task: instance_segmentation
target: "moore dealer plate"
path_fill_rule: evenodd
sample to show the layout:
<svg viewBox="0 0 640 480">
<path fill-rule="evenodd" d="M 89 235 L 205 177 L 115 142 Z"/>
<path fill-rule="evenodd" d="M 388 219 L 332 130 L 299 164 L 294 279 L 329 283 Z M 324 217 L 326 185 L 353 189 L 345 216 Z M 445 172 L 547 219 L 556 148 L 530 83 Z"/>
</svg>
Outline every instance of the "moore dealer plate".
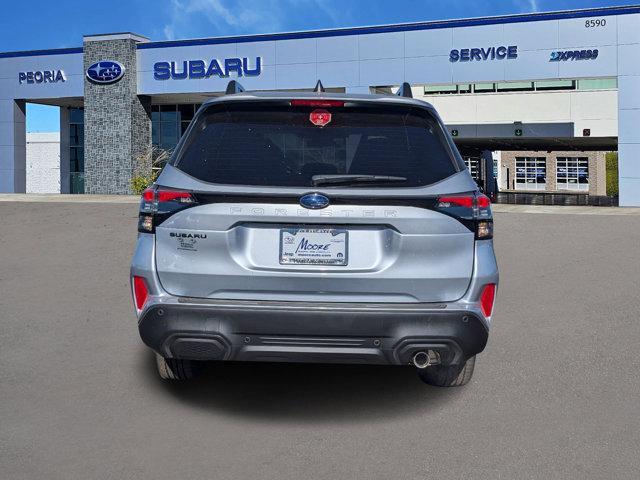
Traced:
<svg viewBox="0 0 640 480">
<path fill-rule="evenodd" d="M 332 265 L 347 266 L 348 238 L 348 231 L 344 229 L 332 228 L 289 228 L 280 230 L 280 264 Z"/>
</svg>

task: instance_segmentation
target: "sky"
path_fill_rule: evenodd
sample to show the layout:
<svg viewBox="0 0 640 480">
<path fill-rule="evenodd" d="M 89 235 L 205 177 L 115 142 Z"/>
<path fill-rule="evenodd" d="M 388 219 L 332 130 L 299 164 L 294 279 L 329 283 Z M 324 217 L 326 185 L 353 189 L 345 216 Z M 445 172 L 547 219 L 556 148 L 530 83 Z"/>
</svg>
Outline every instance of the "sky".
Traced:
<svg viewBox="0 0 640 480">
<path fill-rule="evenodd" d="M 307 30 L 474 17 L 563 10 L 634 4 L 635 0 L 398 0 L 391 1 L 359 0 L 135 0 L 122 1 L 60 0 L 54 1 L 31 0 L 27 1 L 7 1 L 0 19 L 0 52 L 82 46 L 82 35 L 129 31 L 144 35 L 154 41 L 193 38 Z M 27 105 L 27 131 L 57 131 L 59 127 L 57 107 Z"/>
</svg>

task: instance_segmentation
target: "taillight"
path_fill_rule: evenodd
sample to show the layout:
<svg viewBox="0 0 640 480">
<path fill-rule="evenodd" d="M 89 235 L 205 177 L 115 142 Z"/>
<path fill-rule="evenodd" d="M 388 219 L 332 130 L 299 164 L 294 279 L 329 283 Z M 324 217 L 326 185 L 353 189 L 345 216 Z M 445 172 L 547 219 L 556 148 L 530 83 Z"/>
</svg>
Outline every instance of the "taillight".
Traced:
<svg viewBox="0 0 640 480">
<path fill-rule="evenodd" d="M 459 195 L 450 195 L 439 197 L 435 205 L 436 209 L 459 220 L 473 231 L 474 231 L 477 239 L 489 239 L 493 237 L 493 223 L 490 198 L 483 194 L 463 194 Z"/>
<path fill-rule="evenodd" d="M 474 200 L 474 196 L 447 196 L 438 198 L 438 207 L 443 208 L 460 207 L 469 209 L 473 208 Z"/>
<path fill-rule="evenodd" d="M 492 313 L 495 298 L 496 286 L 495 284 L 488 284 L 484 286 L 484 287 L 480 297 L 480 303 L 481 309 L 485 317 L 490 317 Z"/>
<path fill-rule="evenodd" d="M 157 190 L 157 196 L 158 202 L 170 202 L 189 203 L 193 203 L 194 200 L 190 192 L 183 191 L 161 190 Z"/>
<path fill-rule="evenodd" d="M 143 277 L 135 276 L 133 278 L 133 283 L 134 299 L 137 310 L 142 310 L 148 298 L 149 292 L 145 281 Z"/>
<path fill-rule="evenodd" d="M 327 100 L 299 99 L 295 99 L 290 102 L 290 106 L 303 106 L 319 108 L 338 107 L 343 107 L 345 103 L 344 101 L 334 100 Z"/>
<path fill-rule="evenodd" d="M 195 205 L 198 203 L 192 193 L 187 191 L 167 189 L 162 187 L 150 187 L 142 193 L 139 216 L 138 231 L 144 233 L 153 233 L 156 227 L 170 216 L 176 212 Z"/>
</svg>

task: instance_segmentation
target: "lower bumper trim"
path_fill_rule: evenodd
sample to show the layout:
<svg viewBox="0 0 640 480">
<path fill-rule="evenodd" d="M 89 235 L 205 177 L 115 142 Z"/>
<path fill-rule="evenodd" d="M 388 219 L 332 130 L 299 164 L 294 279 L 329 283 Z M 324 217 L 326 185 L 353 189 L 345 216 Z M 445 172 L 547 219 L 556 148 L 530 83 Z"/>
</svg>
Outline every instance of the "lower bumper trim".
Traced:
<svg viewBox="0 0 640 480">
<path fill-rule="evenodd" d="M 223 307 L 207 304 L 201 305 L 180 303 L 153 305 L 144 312 L 139 324 L 140 335 L 145 344 L 165 357 L 200 360 L 383 364 L 408 365 L 417 351 L 437 350 L 444 364 L 458 364 L 483 350 L 487 342 L 488 332 L 483 321 L 470 311 L 451 311 L 444 308 L 396 308 L 392 304 L 370 309 L 360 305 L 356 307 L 341 305 L 337 308 L 316 308 L 307 303 L 303 309 L 288 304 L 284 309 L 278 303 L 262 302 L 259 308 L 251 308 L 226 302 Z"/>
</svg>

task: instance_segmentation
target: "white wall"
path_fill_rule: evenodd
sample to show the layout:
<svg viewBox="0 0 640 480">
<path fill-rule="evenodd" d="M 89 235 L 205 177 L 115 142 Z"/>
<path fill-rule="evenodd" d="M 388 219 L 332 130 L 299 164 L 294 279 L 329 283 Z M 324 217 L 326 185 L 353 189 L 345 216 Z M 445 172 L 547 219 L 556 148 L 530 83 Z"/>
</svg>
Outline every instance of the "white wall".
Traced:
<svg viewBox="0 0 640 480">
<path fill-rule="evenodd" d="M 413 87 L 414 97 L 422 99 L 432 104 L 447 124 L 501 124 L 519 121 L 526 123 L 574 123 L 574 136 L 582 137 L 583 128 L 591 128 L 591 137 L 616 137 L 618 133 L 618 95 L 616 90 L 585 91 L 525 92 L 516 92 L 450 95 L 422 95 L 421 87 Z"/>
<path fill-rule="evenodd" d="M 26 133 L 26 193 L 60 193 L 60 136 L 59 132 L 51 132 L 47 133 Z"/>
<path fill-rule="evenodd" d="M 364 87 L 383 85 L 397 85 L 404 81 L 414 84 L 436 84 L 492 82 L 551 79 L 617 77 L 617 16 L 607 15 L 605 24 L 596 28 L 585 28 L 586 18 L 568 18 L 544 20 L 531 16 L 532 22 L 505 23 L 500 21 L 483 25 L 449 27 L 445 24 L 433 28 L 347 35 L 338 32 L 317 37 L 248 42 L 215 42 L 192 45 L 168 44 L 152 42 L 137 50 L 138 93 L 146 95 L 174 93 L 223 92 L 229 79 L 221 77 L 156 80 L 153 73 L 155 62 L 177 62 L 181 71 L 183 61 L 198 59 L 207 61 L 232 57 L 261 57 L 263 69 L 259 76 L 241 78 L 244 88 L 260 90 L 312 88 L 320 78 L 325 87 L 346 87 L 348 92 L 359 91 Z M 450 50 L 475 47 L 495 47 L 500 46 L 517 46 L 517 58 L 450 62 Z M 596 59 L 571 61 L 550 61 L 551 52 L 587 49 L 598 48 L 599 54 Z M 595 12 L 593 19 L 602 19 Z"/>
</svg>

